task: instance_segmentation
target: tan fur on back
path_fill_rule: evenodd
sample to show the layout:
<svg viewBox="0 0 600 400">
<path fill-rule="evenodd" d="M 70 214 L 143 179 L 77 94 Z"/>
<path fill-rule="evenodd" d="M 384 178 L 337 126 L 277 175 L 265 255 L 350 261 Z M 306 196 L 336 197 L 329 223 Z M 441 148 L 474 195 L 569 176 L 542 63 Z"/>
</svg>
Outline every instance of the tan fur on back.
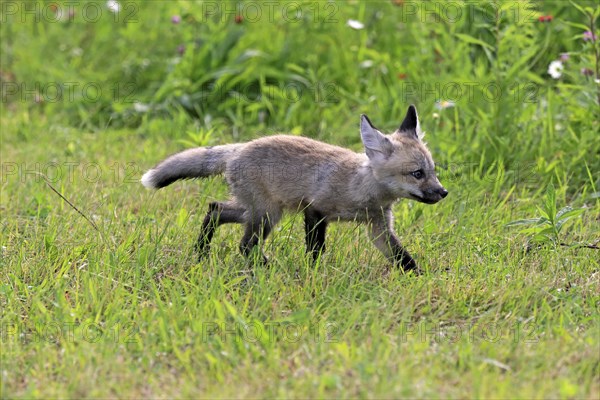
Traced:
<svg viewBox="0 0 600 400">
<path fill-rule="evenodd" d="M 249 143 L 228 163 L 225 174 L 236 200 L 260 209 L 269 210 L 274 208 L 297 209 L 311 204 L 330 217 L 338 217 L 352 219 L 354 215 L 352 211 L 366 208 L 378 192 L 375 183 L 366 179 L 371 174 L 366 155 L 358 154 L 343 148 L 302 137 L 279 135 L 256 140 Z"/>
</svg>

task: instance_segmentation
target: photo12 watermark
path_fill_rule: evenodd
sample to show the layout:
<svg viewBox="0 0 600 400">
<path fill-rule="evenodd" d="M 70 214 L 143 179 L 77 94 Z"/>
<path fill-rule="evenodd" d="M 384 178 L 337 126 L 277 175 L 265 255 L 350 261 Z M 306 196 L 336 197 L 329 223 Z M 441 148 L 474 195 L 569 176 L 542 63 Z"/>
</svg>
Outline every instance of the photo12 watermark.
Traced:
<svg viewBox="0 0 600 400">
<path fill-rule="evenodd" d="M 234 322 L 230 323 L 221 321 L 203 321 L 200 326 L 199 332 L 203 343 L 216 339 L 223 341 L 233 340 L 248 343 L 274 342 L 297 343 L 303 341 L 307 341 L 315 343 L 334 343 L 340 341 L 340 330 L 337 323 L 324 321 L 309 324 L 292 322 L 254 322 L 244 323 Z"/>
<path fill-rule="evenodd" d="M 75 343 L 79 342 L 96 343 L 112 343 L 119 344 L 138 343 L 139 326 L 134 322 L 120 323 L 108 326 L 104 324 L 92 322 L 50 322 L 46 323 L 37 323 L 32 326 L 25 326 L 18 324 L 4 323 L 0 325 L 0 344 L 5 345 L 36 343 Z"/>
<path fill-rule="evenodd" d="M 337 23 L 340 21 L 337 17 L 340 7 L 340 3 L 328 1 L 259 1 L 245 1 L 241 2 L 223 1 L 203 1 L 199 5 L 202 22 L 209 19 L 224 22 L 228 21 L 232 19 L 249 23 L 274 23 L 280 21 L 284 21 L 287 23 L 298 23 L 303 21 L 313 23 Z"/>
<path fill-rule="evenodd" d="M 439 108 L 446 108 L 459 102 L 470 103 L 478 102 L 493 103 L 497 103 L 502 100 L 508 100 L 516 104 L 527 103 L 538 103 L 540 88 L 538 84 L 532 82 L 520 83 L 514 83 L 506 87 L 504 87 L 494 80 L 485 82 L 469 81 L 451 82 L 426 82 L 420 83 L 408 81 L 403 81 L 398 84 L 396 88 L 399 98 L 405 103 L 418 98 L 420 102 L 434 102 L 442 99 L 445 101 L 437 103 Z"/>
<path fill-rule="evenodd" d="M 484 3 L 475 1 L 423 1 L 409 0 L 393 2 L 397 5 L 398 19 L 399 22 L 406 23 L 413 21 L 418 21 L 422 23 L 441 23 L 445 24 L 486 22 L 487 23 L 495 23 L 496 20 L 505 18 L 517 23 L 531 23 L 537 21 L 535 8 L 521 6 L 515 2 L 504 6 L 502 2 L 488 2 Z"/>
<path fill-rule="evenodd" d="M 73 183 L 77 181 L 82 181 L 89 184 L 101 182 L 124 183 L 139 183 L 143 171 L 137 163 L 131 162 L 115 162 L 108 164 L 104 164 L 93 162 L 69 161 L 59 162 L 52 161 L 48 162 L 3 162 L 0 167 L 0 182 L 3 184 L 12 181 L 23 183 L 30 181 L 34 182 L 63 183 Z"/>
<path fill-rule="evenodd" d="M 418 322 L 402 322 L 400 326 L 398 339 L 400 343 L 408 343 L 412 341 L 416 341 L 426 343 L 430 342 L 454 344 L 463 341 L 470 343 L 480 342 L 499 343 L 526 343 L 533 344 L 539 342 L 540 327 L 534 321 L 527 321 L 510 325 L 503 323 L 490 322 L 488 323 L 477 322 L 463 323 L 446 322 L 442 321 L 434 323 L 423 321 Z"/>
<path fill-rule="evenodd" d="M 106 1 L 50 1 L 0 1 L 0 23 L 60 23 L 78 21 L 86 23 L 96 23 L 103 19 L 107 19 L 114 22 L 123 23 L 138 23 L 139 2 L 110 0 Z"/>
<path fill-rule="evenodd" d="M 119 82 L 111 83 L 89 82 L 33 82 L 29 83 L 21 82 L 2 81 L 0 84 L 0 98 L 3 103 L 19 101 L 20 102 L 51 103 L 63 103 L 81 101 L 92 103 L 98 102 L 101 99 L 106 98 L 115 103 L 134 103 L 138 100 L 134 96 L 137 90 L 136 84 L 132 82 Z"/>
</svg>

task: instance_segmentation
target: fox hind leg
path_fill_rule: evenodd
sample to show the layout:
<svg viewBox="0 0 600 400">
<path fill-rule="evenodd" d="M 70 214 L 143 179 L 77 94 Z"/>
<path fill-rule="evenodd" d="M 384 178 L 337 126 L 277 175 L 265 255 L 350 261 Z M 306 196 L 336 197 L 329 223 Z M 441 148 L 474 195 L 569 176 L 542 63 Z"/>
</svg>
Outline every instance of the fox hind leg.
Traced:
<svg viewBox="0 0 600 400">
<path fill-rule="evenodd" d="M 274 226 L 278 223 L 282 213 L 279 209 L 271 212 L 254 212 L 250 218 L 246 222 L 244 234 L 240 244 L 240 250 L 243 255 L 247 257 L 250 257 L 253 248 L 256 247 L 261 239 L 264 241 L 268 236 Z M 259 255 L 261 263 L 266 264 L 268 260 L 264 255 L 261 250 Z"/>
<path fill-rule="evenodd" d="M 226 223 L 244 223 L 244 209 L 231 202 L 226 202 L 222 203 L 218 202 L 209 203 L 209 209 L 204 219 L 200 234 L 197 241 L 195 248 L 201 258 L 209 253 L 210 247 L 210 243 L 217 227 Z"/>
<path fill-rule="evenodd" d="M 324 216 L 318 211 L 310 207 L 307 207 L 304 212 L 305 220 L 306 250 L 307 253 L 312 254 L 313 261 L 316 261 L 319 256 L 319 254 L 325 251 L 325 238 L 327 223 Z"/>
</svg>

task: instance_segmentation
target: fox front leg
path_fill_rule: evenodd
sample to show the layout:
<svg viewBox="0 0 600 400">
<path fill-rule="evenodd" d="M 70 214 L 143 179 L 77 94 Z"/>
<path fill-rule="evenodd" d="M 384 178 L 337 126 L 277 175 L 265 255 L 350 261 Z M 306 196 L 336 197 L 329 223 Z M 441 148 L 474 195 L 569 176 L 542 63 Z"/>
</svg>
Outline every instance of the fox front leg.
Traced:
<svg viewBox="0 0 600 400">
<path fill-rule="evenodd" d="M 325 251 L 325 236 L 327 223 L 324 216 L 318 211 L 310 207 L 307 207 L 304 212 L 305 220 L 306 248 L 306 252 L 312 255 L 314 261 L 316 261 L 320 254 Z"/>
<path fill-rule="evenodd" d="M 393 230 L 393 216 L 391 208 L 383 209 L 382 215 L 371 219 L 371 238 L 378 249 L 395 265 L 401 265 L 404 271 L 417 270 L 417 264 L 407 250 L 404 249 Z"/>
</svg>

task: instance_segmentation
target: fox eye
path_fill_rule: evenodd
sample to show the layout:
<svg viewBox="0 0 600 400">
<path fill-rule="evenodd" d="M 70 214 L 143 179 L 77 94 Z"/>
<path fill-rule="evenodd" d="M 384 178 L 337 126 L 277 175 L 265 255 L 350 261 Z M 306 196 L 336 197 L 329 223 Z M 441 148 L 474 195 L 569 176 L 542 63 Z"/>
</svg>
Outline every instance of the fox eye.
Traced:
<svg viewBox="0 0 600 400">
<path fill-rule="evenodd" d="M 418 179 L 422 179 L 424 176 L 423 170 L 417 170 L 411 173 L 411 174 L 414 178 Z"/>
</svg>

